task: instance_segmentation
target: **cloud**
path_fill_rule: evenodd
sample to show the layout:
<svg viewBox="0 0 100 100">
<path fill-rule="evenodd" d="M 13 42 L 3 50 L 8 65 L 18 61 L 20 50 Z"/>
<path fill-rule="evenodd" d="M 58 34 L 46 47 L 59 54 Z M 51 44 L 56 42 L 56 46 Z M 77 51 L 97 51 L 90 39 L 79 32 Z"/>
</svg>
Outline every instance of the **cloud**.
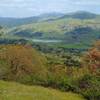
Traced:
<svg viewBox="0 0 100 100">
<path fill-rule="evenodd" d="M 98 5 L 96 6 L 100 5 L 100 0 L 75 0 L 77 1 L 73 0 L 73 2 L 74 4 L 82 6 L 82 5 L 85 6 L 83 5 L 88 6 L 95 6 Z"/>
<path fill-rule="evenodd" d="M 0 0 L 0 16 L 9 16 L 18 17 L 33 16 L 33 14 L 36 15 L 42 13 L 55 12 L 53 11 L 58 12 L 71 12 L 79 10 L 83 10 L 90 11 L 99 12 L 100 14 L 100 10 L 99 6 L 100 6 L 99 0 Z M 95 10 L 92 9 L 96 8 L 95 9 Z"/>
</svg>

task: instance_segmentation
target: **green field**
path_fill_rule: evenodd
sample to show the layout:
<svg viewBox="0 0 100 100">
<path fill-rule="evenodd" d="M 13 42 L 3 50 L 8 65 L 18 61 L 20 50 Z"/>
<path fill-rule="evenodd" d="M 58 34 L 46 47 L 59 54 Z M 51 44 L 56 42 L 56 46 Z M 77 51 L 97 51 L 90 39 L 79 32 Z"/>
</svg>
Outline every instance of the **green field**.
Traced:
<svg viewBox="0 0 100 100">
<path fill-rule="evenodd" d="M 18 83 L 8 82 L 0 81 L 0 100 L 85 100 L 82 96 L 72 93 L 68 92 L 70 93 L 61 92 L 53 89 L 48 89 L 43 87 L 37 86 L 28 86 L 22 85 Z"/>
</svg>

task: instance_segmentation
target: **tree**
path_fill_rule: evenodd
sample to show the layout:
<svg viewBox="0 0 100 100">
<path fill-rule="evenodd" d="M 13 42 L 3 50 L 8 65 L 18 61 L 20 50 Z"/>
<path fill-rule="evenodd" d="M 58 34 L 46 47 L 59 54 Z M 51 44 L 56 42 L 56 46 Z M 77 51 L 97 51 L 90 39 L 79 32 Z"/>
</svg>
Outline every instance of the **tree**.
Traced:
<svg viewBox="0 0 100 100">
<path fill-rule="evenodd" d="M 46 75 L 46 66 L 45 68 L 46 59 L 39 53 L 31 47 L 30 46 L 14 45 L 7 45 L 5 46 L 6 45 L 0 47 L 1 48 L 0 55 L 0 61 L 3 60 L 6 62 L 7 62 L 7 66 L 10 66 L 7 68 L 9 68 L 5 74 L 7 74 L 6 77 L 8 79 L 15 80 L 19 80 L 17 81 L 21 80 L 21 81 L 26 78 L 26 77 L 31 78 L 30 76 L 34 77 L 35 76 L 44 78 Z"/>
<path fill-rule="evenodd" d="M 95 74 L 100 74 L 100 41 L 97 41 L 93 46 L 91 49 L 90 48 L 84 58 L 85 62 L 85 66 L 89 66 L 88 67 L 92 74 L 94 73 Z"/>
</svg>

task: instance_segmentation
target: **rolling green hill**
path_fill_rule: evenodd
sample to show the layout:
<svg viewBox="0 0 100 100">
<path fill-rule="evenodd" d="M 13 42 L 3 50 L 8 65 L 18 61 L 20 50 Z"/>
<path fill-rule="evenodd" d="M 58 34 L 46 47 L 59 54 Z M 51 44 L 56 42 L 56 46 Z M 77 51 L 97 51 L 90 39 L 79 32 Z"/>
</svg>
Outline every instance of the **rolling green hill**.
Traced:
<svg viewBox="0 0 100 100">
<path fill-rule="evenodd" d="M 58 13 L 54 12 L 56 13 L 49 13 L 43 14 L 36 16 L 33 15 L 32 17 L 24 18 L 14 18 L 4 17 L 0 17 L 0 25 L 2 25 L 4 27 L 12 27 L 19 26 L 25 24 L 36 23 L 44 20 L 53 19 L 63 16 L 63 14 L 62 13 Z"/>
<path fill-rule="evenodd" d="M 100 39 L 100 15 L 98 15 L 87 12 L 81 11 L 83 12 L 79 12 L 67 14 L 63 15 L 64 14 L 45 14 L 38 17 L 36 18 L 39 18 L 38 22 L 33 22 L 32 19 L 30 24 L 28 23 L 23 23 L 25 24 L 20 26 L 9 28 L 5 28 L 1 30 L 5 33 L 2 37 L 3 38 L 16 38 L 33 39 L 43 39 L 56 40 L 60 40 L 65 44 L 71 44 L 87 45 L 87 46 L 94 42 L 96 40 Z M 26 20 L 29 22 L 30 22 L 30 21 Z"/>
<path fill-rule="evenodd" d="M 29 38 L 33 38 L 50 39 L 57 39 L 62 40 L 67 43 L 84 43 L 86 44 L 100 38 L 100 20 L 99 22 L 98 18 L 88 19 L 80 20 L 82 19 L 70 18 L 65 17 L 60 19 L 59 18 L 54 20 L 43 21 L 41 22 L 29 24 L 23 25 L 19 27 L 13 28 L 8 31 L 7 32 L 8 36 L 9 34 L 12 35 L 22 37 Z"/>
<path fill-rule="evenodd" d="M 93 19 L 99 16 L 99 15 L 94 14 L 89 12 L 83 11 L 78 11 L 78 12 L 67 14 L 61 17 L 62 18 L 66 18 L 64 17 L 70 18 L 74 18 L 83 20 L 86 19 Z"/>
<path fill-rule="evenodd" d="M 68 92 L 70 93 L 61 92 L 53 89 L 50 89 L 38 86 L 28 86 L 22 85 L 17 83 L 9 82 L 0 81 L 0 100 L 85 100 L 82 96 L 72 93 Z"/>
</svg>

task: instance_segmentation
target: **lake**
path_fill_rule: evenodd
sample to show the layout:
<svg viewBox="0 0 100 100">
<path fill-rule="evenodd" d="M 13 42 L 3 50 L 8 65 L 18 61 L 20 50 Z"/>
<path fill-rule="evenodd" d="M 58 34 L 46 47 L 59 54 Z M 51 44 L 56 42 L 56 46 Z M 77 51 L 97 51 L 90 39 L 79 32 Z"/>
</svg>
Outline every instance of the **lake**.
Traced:
<svg viewBox="0 0 100 100">
<path fill-rule="evenodd" d="M 55 43 L 62 42 L 62 40 L 51 40 L 47 39 L 49 40 L 43 39 L 34 39 L 31 41 L 36 42 L 40 43 L 38 42 L 43 43 Z"/>
</svg>

